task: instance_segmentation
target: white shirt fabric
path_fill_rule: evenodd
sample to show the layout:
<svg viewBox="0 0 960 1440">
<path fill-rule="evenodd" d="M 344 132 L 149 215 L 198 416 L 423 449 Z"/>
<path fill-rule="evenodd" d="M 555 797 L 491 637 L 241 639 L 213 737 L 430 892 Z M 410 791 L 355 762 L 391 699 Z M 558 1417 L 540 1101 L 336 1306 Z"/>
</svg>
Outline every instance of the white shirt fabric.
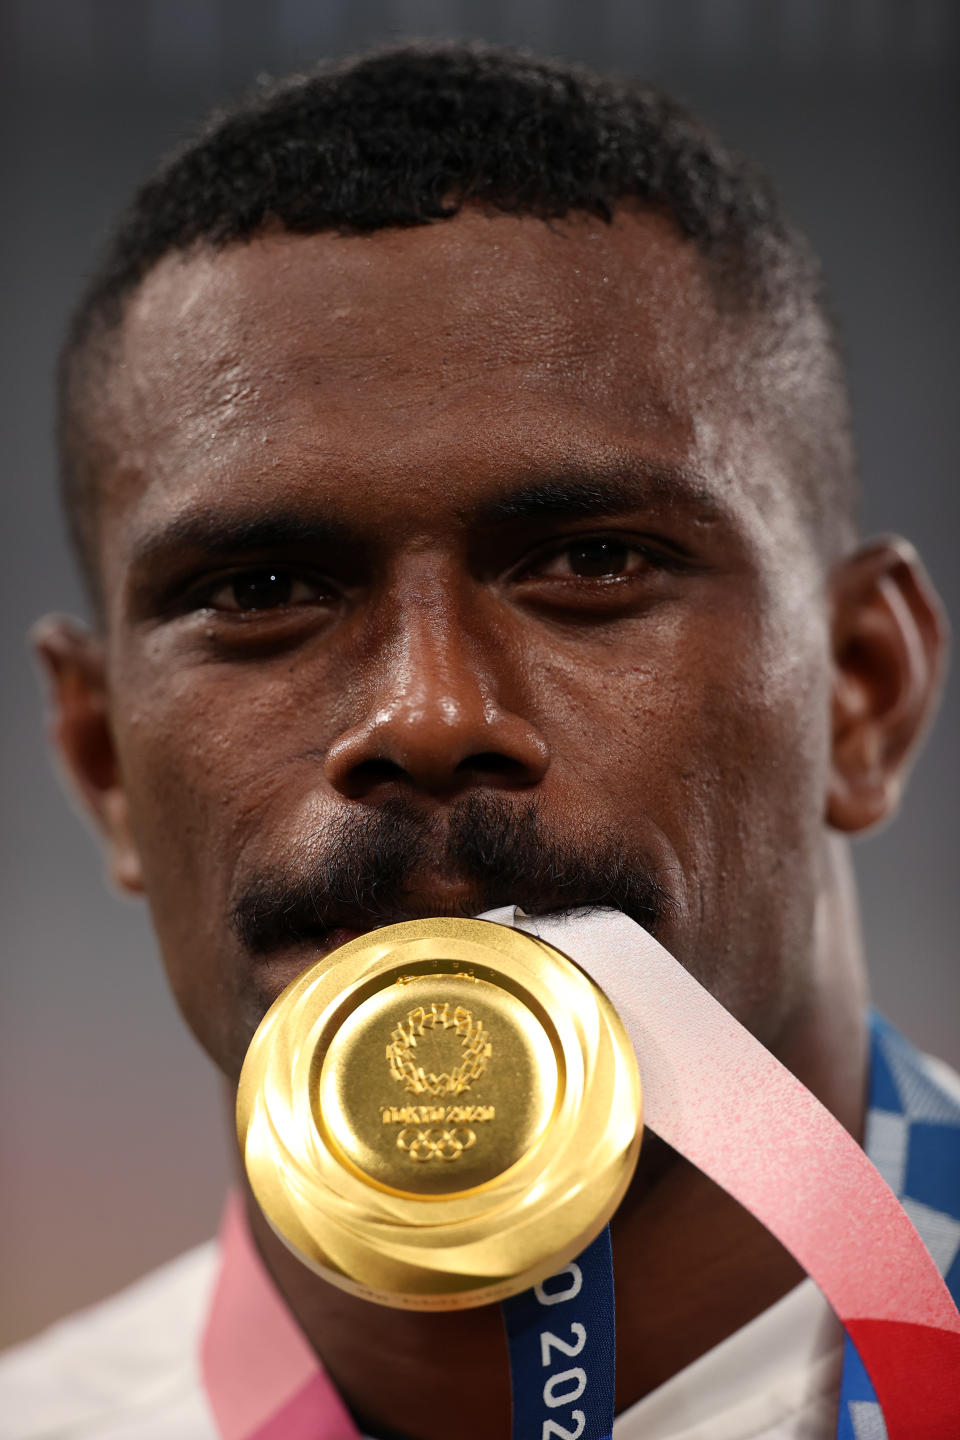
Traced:
<svg viewBox="0 0 960 1440">
<path fill-rule="evenodd" d="M 213 1241 L 180 1257 L 109 1300 L 71 1317 L 0 1357 L 0 1440 L 219 1440 L 204 1390 L 199 1362 L 199 1344 L 217 1274 L 218 1248 Z M 613 1440 L 834 1440 L 843 1332 L 816 1287 L 808 1279 L 765 1312 L 617 1418 Z"/>
</svg>

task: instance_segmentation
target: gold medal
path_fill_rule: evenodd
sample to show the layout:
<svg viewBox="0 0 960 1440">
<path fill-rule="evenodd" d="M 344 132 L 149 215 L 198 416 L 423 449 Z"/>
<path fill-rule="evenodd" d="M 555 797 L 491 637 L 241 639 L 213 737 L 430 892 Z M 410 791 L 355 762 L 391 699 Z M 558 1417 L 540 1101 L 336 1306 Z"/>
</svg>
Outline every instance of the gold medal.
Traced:
<svg viewBox="0 0 960 1440">
<path fill-rule="evenodd" d="M 633 1048 L 613 1007 L 593 980 L 559 951 L 532 936 L 487 921 L 437 918 L 392 925 L 358 938 L 308 968 L 278 997 L 256 1032 L 244 1062 L 237 1101 L 238 1135 L 252 1189 L 270 1225 L 295 1254 L 326 1279 L 368 1299 L 403 1308 L 455 1309 L 497 1301 L 537 1283 L 573 1258 L 599 1233 L 624 1194 L 636 1164 L 641 1132 L 640 1084 Z"/>
</svg>

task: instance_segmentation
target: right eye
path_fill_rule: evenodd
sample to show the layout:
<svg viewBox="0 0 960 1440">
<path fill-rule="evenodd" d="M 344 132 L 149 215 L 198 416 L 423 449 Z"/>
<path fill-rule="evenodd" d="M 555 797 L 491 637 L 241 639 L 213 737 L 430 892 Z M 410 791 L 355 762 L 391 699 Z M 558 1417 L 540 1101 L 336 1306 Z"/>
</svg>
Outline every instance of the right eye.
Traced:
<svg viewBox="0 0 960 1440">
<path fill-rule="evenodd" d="M 208 607 L 217 611 L 236 614 L 259 613 L 297 605 L 315 603 L 330 596 L 330 591 L 319 582 L 307 580 L 293 572 L 270 567 L 235 574 L 209 593 L 206 603 Z"/>
</svg>

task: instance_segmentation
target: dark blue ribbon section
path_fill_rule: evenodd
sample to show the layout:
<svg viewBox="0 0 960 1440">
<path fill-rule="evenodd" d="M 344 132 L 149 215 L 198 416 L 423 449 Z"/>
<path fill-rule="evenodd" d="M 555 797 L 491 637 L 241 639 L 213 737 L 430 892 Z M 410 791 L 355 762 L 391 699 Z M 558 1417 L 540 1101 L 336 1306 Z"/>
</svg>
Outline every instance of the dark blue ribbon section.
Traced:
<svg viewBox="0 0 960 1440">
<path fill-rule="evenodd" d="M 610 1440 L 614 1415 L 615 1379 L 615 1323 L 613 1269 L 609 1227 L 605 1227 L 595 1241 L 574 1261 L 537 1286 L 502 1303 L 509 1345 L 513 1411 L 512 1440 Z"/>
</svg>

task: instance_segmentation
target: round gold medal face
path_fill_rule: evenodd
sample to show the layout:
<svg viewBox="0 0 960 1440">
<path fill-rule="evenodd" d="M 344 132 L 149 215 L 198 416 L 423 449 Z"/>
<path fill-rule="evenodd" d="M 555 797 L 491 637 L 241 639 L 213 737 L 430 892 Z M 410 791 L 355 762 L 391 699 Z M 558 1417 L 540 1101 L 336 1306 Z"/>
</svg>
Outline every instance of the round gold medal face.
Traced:
<svg viewBox="0 0 960 1440">
<path fill-rule="evenodd" d="M 420 1196 L 454 1194 L 494 1180 L 533 1148 L 551 1118 L 557 1096 L 559 1063 L 549 1030 L 519 998 L 499 985 L 471 974 L 414 974 L 369 997 L 343 1022 L 323 1058 L 316 1092 L 315 1119 L 331 1146 L 373 1181 L 397 1191 Z"/>
<path fill-rule="evenodd" d="M 275 1001 L 250 1044 L 238 1092 L 238 1134 L 252 1188 L 269 1223 L 299 1257 L 331 1281 L 383 1304 L 432 1310 L 490 1303 L 528 1287 L 569 1261 L 597 1234 L 621 1199 L 634 1169 L 640 1140 L 641 1099 L 635 1056 L 622 1025 L 603 993 L 574 963 L 535 937 L 485 920 L 430 919 L 386 927 L 343 946 L 305 972 Z"/>
</svg>

